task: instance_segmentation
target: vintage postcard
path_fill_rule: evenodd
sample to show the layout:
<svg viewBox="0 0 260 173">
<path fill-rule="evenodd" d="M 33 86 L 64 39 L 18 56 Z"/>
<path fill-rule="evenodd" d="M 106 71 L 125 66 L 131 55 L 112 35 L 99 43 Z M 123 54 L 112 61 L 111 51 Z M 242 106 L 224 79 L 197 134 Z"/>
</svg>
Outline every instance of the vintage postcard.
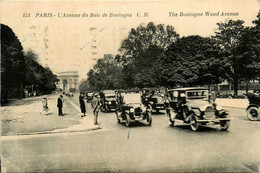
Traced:
<svg viewBox="0 0 260 173">
<path fill-rule="evenodd" d="M 11 1 L 3 0 L 0 3 L 1 27 L 1 172 L 260 172 L 260 166 L 260 9 L 260 0 L 226 0 L 120 1 L 62 1 Z"/>
</svg>

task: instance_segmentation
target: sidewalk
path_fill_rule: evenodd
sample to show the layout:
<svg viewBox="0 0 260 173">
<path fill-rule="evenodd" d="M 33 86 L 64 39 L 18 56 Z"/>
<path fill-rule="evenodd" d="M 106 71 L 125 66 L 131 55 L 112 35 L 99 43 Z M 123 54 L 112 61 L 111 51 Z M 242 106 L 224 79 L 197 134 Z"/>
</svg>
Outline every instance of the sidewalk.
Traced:
<svg viewBox="0 0 260 173">
<path fill-rule="evenodd" d="M 58 133 L 73 132 L 79 132 L 100 129 L 101 127 L 93 124 L 93 119 L 92 115 L 88 115 L 83 118 L 79 116 L 79 108 L 75 105 L 65 98 L 63 112 L 66 116 L 57 116 L 57 102 L 58 94 L 53 94 L 48 96 L 47 94 L 49 111 L 46 115 L 41 115 L 40 113 L 42 110 L 42 105 L 41 101 L 43 97 L 33 97 L 15 101 L 6 106 L 2 106 L 0 109 L 1 113 L 1 136 L 21 135 L 44 134 Z"/>
<path fill-rule="evenodd" d="M 249 104 L 249 103 L 248 99 L 238 99 L 222 98 L 217 98 L 216 101 L 217 104 L 223 107 L 239 108 L 246 109 Z"/>
</svg>

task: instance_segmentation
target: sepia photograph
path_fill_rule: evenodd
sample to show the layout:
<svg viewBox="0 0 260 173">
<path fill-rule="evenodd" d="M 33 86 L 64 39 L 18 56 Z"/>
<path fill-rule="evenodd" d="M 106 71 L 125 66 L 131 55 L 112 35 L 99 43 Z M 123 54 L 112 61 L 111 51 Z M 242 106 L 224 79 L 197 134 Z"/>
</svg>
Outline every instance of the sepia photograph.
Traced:
<svg viewBox="0 0 260 173">
<path fill-rule="evenodd" d="M 0 109 L 1 125 L 1 149 L 0 172 L 6 173 L 21 172 L 158 172 L 260 172 L 260 0 L 157 0 L 153 1 L 145 0 L 130 1 L 126 0 L 82 0 L 78 1 L 64 0 L 51 1 L 47 0 L 26 1 L 12 0 L 0 0 L 1 46 L 1 105 Z"/>
</svg>

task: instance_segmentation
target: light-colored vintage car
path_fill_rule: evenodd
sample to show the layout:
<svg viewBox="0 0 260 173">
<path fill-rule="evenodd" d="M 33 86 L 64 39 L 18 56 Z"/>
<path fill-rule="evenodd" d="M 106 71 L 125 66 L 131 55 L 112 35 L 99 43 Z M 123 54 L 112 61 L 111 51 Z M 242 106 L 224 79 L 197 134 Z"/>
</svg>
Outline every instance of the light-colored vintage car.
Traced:
<svg viewBox="0 0 260 173">
<path fill-rule="evenodd" d="M 142 121 L 146 122 L 147 125 L 151 125 L 152 123 L 152 119 L 151 110 L 146 106 L 142 103 L 141 98 L 141 94 L 139 93 L 129 92 L 123 93 L 123 92 L 117 95 L 119 101 L 118 103 L 118 107 L 116 111 L 116 115 L 117 121 L 118 123 L 123 122 L 129 127 L 131 124 L 132 123 L 136 121 Z"/>
<path fill-rule="evenodd" d="M 217 105 L 211 100 L 209 100 L 209 93 L 208 89 L 204 88 L 193 87 L 191 88 L 184 88 L 172 89 L 168 91 L 169 101 L 169 105 L 167 109 L 166 108 L 166 113 L 169 118 L 170 124 L 174 127 L 174 123 L 178 121 L 189 124 L 192 130 L 194 131 L 198 130 L 201 125 L 206 125 L 211 124 L 216 125 L 220 125 L 222 130 L 227 130 L 230 125 L 230 119 L 229 115 L 222 107 Z"/>
</svg>

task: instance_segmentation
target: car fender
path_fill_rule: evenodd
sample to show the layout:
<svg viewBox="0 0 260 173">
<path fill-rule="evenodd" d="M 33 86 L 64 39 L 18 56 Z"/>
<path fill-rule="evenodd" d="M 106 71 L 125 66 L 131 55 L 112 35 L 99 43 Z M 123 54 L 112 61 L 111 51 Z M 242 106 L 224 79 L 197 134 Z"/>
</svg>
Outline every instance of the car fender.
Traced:
<svg viewBox="0 0 260 173">
<path fill-rule="evenodd" d="M 259 105 L 255 104 L 251 104 L 247 107 L 246 112 L 249 108 L 253 107 L 257 107 L 259 110 Z"/>
<path fill-rule="evenodd" d="M 199 116 L 201 112 L 199 109 L 193 109 L 189 112 L 196 114 L 195 115 Z"/>
<path fill-rule="evenodd" d="M 230 114 L 227 113 L 229 112 L 223 111 L 225 110 L 221 110 L 218 112 L 221 118 L 222 117 Z"/>
</svg>

